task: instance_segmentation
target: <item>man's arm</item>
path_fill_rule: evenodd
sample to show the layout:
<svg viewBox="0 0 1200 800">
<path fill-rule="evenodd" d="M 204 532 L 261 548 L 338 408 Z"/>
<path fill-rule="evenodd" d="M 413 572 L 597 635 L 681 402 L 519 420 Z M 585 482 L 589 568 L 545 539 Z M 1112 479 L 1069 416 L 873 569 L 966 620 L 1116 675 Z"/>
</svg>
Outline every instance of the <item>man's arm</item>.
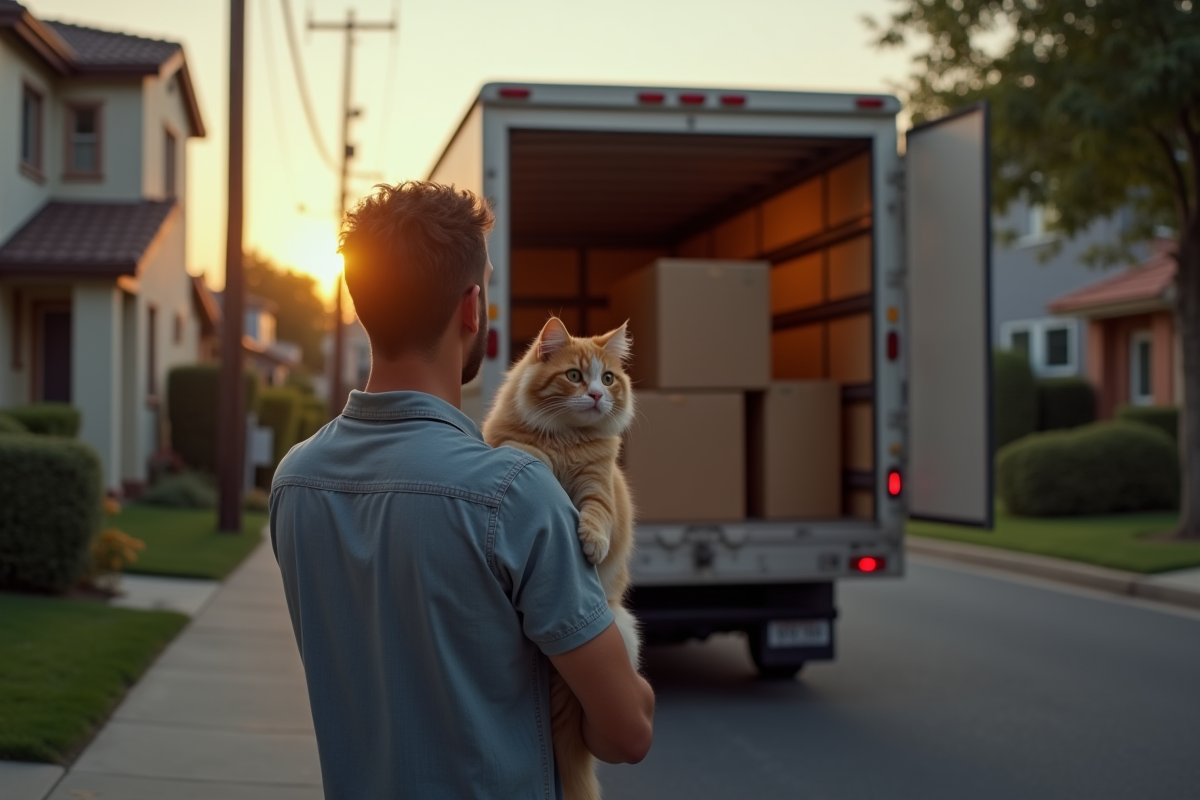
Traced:
<svg viewBox="0 0 1200 800">
<path fill-rule="evenodd" d="M 633 668 L 621 636 L 614 623 L 601 633 L 579 647 L 561 654 L 550 656 L 551 662 L 565 680 L 581 704 L 584 712 L 582 732 L 585 743 L 594 756 L 607 763 L 639 763 L 649 751 L 653 736 L 654 695 L 650 686 Z"/>
</svg>

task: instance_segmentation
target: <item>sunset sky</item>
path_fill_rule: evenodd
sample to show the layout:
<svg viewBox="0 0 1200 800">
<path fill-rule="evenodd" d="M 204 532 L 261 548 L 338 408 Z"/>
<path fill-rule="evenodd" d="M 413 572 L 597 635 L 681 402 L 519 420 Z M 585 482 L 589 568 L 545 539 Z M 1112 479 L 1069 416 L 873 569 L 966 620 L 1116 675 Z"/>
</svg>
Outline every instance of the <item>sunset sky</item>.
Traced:
<svg viewBox="0 0 1200 800">
<path fill-rule="evenodd" d="M 364 33 L 356 50 L 354 100 L 364 113 L 352 126 L 351 141 L 359 148 L 353 171 L 370 174 L 353 182 L 351 196 L 365 193 L 376 181 L 427 177 L 428 170 L 481 84 L 494 80 L 862 91 L 886 91 L 909 71 L 907 55 L 874 50 L 861 16 L 883 17 L 897 5 L 887 0 L 620 0 L 586 4 L 564 0 L 354 0 L 359 20 L 385 20 L 399 12 L 399 34 Z M 317 275 L 328 292 L 341 263 L 335 254 L 338 176 L 322 163 L 306 125 L 289 58 L 280 0 L 247 0 L 246 244 L 283 264 Z M 223 281 L 227 116 L 228 0 L 196 0 L 187 4 L 157 0 L 21 0 L 36 16 L 183 42 L 209 135 L 189 143 L 189 269 L 219 288 Z M 306 32 L 308 14 L 319 20 L 344 20 L 347 0 L 289 0 L 309 88 L 327 150 L 333 155 L 339 144 L 343 45 L 341 32 Z"/>
</svg>

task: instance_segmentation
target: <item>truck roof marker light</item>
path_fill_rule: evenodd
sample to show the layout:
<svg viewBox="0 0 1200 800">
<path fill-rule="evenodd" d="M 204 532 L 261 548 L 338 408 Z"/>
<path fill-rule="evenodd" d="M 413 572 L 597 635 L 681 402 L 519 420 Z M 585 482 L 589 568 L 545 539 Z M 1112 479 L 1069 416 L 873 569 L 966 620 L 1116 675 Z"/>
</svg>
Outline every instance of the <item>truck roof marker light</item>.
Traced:
<svg viewBox="0 0 1200 800">
<path fill-rule="evenodd" d="M 498 355 L 498 336 L 496 331 L 494 328 L 488 330 L 487 334 L 486 351 L 486 357 L 489 359 L 495 359 Z"/>
<path fill-rule="evenodd" d="M 736 106 L 740 107 L 746 105 L 746 97 L 743 95 L 721 95 L 720 100 L 721 104 L 727 106 Z"/>
<path fill-rule="evenodd" d="M 881 571 L 886 568 L 886 559 L 879 556 L 859 556 L 850 559 L 850 566 L 853 571 L 865 573 L 869 573 Z"/>
<path fill-rule="evenodd" d="M 638 94 L 637 98 L 640 103 L 655 104 L 660 104 L 664 102 L 666 97 L 664 93 L 658 92 L 643 92 Z"/>
<path fill-rule="evenodd" d="M 700 105 L 705 102 L 706 96 L 701 93 L 686 93 L 678 95 L 680 103 L 688 105 Z"/>
<path fill-rule="evenodd" d="M 530 89 L 523 87 L 501 87 L 499 90 L 499 97 L 506 99 L 528 99 L 531 94 Z"/>
<path fill-rule="evenodd" d="M 880 109 L 884 107 L 884 99 L 879 97 L 858 97 L 855 102 L 856 106 L 860 109 Z"/>
<path fill-rule="evenodd" d="M 886 342 L 887 360 L 894 361 L 899 357 L 899 334 L 895 331 L 891 331 L 887 333 Z"/>
<path fill-rule="evenodd" d="M 903 487 L 903 481 L 901 473 L 898 469 L 893 469 L 888 472 L 887 479 L 887 490 L 889 495 L 894 498 L 901 494 Z"/>
</svg>

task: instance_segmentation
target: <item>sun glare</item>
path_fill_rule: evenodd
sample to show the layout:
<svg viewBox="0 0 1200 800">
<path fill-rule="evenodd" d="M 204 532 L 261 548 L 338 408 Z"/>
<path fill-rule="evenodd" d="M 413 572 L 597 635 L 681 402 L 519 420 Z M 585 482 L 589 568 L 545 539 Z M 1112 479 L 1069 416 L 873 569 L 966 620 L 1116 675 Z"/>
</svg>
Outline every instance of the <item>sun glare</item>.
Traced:
<svg viewBox="0 0 1200 800">
<path fill-rule="evenodd" d="M 343 267 L 342 257 L 337 253 L 337 237 L 331 225 L 309 220 L 298 220 L 292 227 L 286 248 L 277 255 L 282 264 L 311 275 L 317 279 L 323 297 L 327 299 L 333 296 L 336 280 Z"/>
</svg>

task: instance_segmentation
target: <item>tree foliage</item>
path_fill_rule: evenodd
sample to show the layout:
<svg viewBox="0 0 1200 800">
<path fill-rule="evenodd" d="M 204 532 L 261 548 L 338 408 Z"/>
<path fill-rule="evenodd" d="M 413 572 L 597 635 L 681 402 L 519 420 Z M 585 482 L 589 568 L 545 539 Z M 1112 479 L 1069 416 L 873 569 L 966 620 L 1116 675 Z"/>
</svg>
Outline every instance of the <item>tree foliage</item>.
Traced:
<svg viewBox="0 0 1200 800">
<path fill-rule="evenodd" d="M 309 275 L 293 271 L 276 264 L 262 254 L 251 252 L 244 257 L 244 276 L 246 291 L 272 301 L 278 306 L 276 314 L 276 335 L 278 340 L 292 342 L 301 346 L 304 365 L 314 372 L 320 372 L 325 365 L 321 345 L 329 317 L 319 293 L 316 279 Z"/>
<path fill-rule="evenodd" d="M 869 21 L 881 46 L 915 46 L 914 70 L 903 90 L 916 122 L 937 117 L 958 106 L 986 99 L 992 103 L 994 194 L 1000 208 L 1020 196 L 1058 210 L 1051 227 L 1071 236 L 1120 210 L 1132 212 L 1121 241 L 1094 247 L 1084 258 L 1108 263 L 1129 258 L 1130 245 L 1147 240 L 1161 224 L 1181 232 L 1195 222 L 1197 178 L 1200 168 L 1200 13 L 1186 0 L 899 0 L 900 9 L 885 22 Z"/>
</svg>

